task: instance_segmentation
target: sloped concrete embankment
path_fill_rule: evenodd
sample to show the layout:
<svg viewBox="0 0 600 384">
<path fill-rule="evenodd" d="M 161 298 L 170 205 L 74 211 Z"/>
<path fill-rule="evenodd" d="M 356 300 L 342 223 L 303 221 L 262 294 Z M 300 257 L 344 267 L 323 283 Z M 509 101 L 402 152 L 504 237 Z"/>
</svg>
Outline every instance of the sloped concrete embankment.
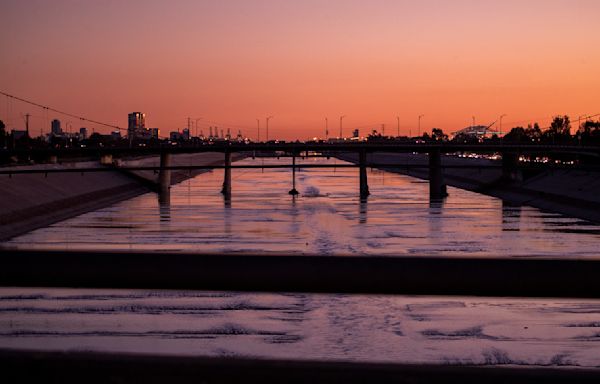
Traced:
<svg viewBox="0 0 600 384">
<path fill-rule="evenodd" d="M 117 169 L 103 172 L 79 173 L 65 173 L 0 175 L 0 242 L 25 233 L 90 211 L 97 210 L 151 191 L 159 176 L 152 171 L 141 171 L 137 174 L 128 174 Z M 202 153 L 199 154 L 174 155 L 172 165 L 223 165 L 223 154 Z M 23 167 L 14 167 L 13 169 L 33 168 L 42 170 L 47 169 L 102 167 L 97 162 L 80 162 L 57 165 L 38 165 Z M 206 171 L 207 170 L 172 172 L 172 185 Z M 124 165 L 159 166 L 159 157 L 133 159 L 130 165 L 126 160 Z M 243 157 L 239 155 L 233 159 Z"/>
<path fill-rule="evenodd" d="M 98 209 L 149 191 L 145 187 L 128 177 L 113 171 L 93 173 L 64 173 L 0 175 L 0 192 L 3 196 L 0 200 L 0 242 L 10 238 L 92 210 Z M 100 166 L 93 163 L 73 163 L 69 165 L 33 166 L 38 169 L 77 167 L 89 167 Z"/>
<path fill-rule="evenodd" d="M 542 171 L 521 181 L 506 182 L 501 180 L 502 172 L 500 168 L 485 168 L 489 165 L 499 166 L 500 162 L 486 159 L 464 158 L 452 156 L 442 156 L 442 165 L 458 165 L 481 166 L 476 168 L 460 169 L 443 169 L 446 184 L 452 186 L 496 197 L 515 205 L 528 205 L 548 211 L 575 217 L 595 222 L 600 222 L 600 172 L 595 171 L 569 170 L 556 170 Z M 428 165 L 428 156 L 423 154 L 401 153 L 376 153 L 369 154 L 368 161 L 373 163 L 388 164 L 398 164 L 398 168 L 385 170 L 427 180 L 429 175 L 427 167 L 416 169 L 402 168 L 407 165 Z M 359 160 L 356 154 L 349 153 L 336 156 L 341 159 L 355 163 Z"/>
</svg>

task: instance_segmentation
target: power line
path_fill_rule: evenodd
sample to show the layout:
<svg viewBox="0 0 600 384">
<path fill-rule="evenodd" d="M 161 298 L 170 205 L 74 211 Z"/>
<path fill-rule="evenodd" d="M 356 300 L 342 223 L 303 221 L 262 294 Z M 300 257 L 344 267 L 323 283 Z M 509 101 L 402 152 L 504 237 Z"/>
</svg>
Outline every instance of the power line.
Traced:
<svg viewBox="0 0 600 384">
<path fill-rule="evenodd" d="M 84 121 L 116 129 L 125 131 L 128 129 L 114 125 L 102 122 L 84 117 L 66 112 L 47 106 L 25 99 L 12 95 L 6 93 L 0 90 L 0 93 L 8 98 L 11 98 L 43 109 L 47 112 L 48 111 L 52 111 L 60 114 L 78 119 L 81 121 Z"/>
</svg>

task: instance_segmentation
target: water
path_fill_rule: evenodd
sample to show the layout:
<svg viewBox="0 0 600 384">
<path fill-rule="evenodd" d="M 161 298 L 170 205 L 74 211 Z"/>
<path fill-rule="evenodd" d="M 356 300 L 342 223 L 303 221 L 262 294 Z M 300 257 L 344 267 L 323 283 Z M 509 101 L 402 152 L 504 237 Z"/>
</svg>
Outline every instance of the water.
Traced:
<svg viewBox="0 0 600 384">
<path fill-rule="evenodd" d="M 232 202 L 228 205 L 219 192 L 223 179 L 222 170 L 202 175 L 171 188 L 171 204 L 160 204 L 155 194 L 151 193 L 35 231 L 10 241 L 6 245 L 20 248 L 190 251 L 218 253 L 229 252 L 280 252 L 297 254 L 354 255 L 406 255 L 552 257 L 597 257 L 597 243 L 600 236 L 600 227 L 580 220 L 540 211 L 534 208 L 509 206 L 498 199 L 450 187 L 448 198 L 443 201 L 430 202 L 427 182 L 401 175 L 378 171 L 369 173 L 369 186 L 372 194 L 366 202 L 360 202 L 358 195 L 358 171 L 354 169 L 312 169 L 300 170 L 297 175 L 297 189 L 302 193 L 296 200 L 286 193 L 291 189 L 291 171 L 284 169 L 234 170 Z M 288 160 L 266 159 L 258 160 L 246 159 L 243 163 L 281 163 Z M 312 159 L 307 161 L 321 163 L 327 159 Z"/>
<path fill-rule="evenodd" d="M 600 365 L 600 300 L 547 300 L 341 295 L 269 294 L 203 292 L 30 289 L 0 289 L 0 347 L 115 351 L 222 356 L 253 356 L 291 358 L 467 364 L 510 364 L 596 367 Z M 405 176 L 376 171 L 369 173 L 369 184 L 372 195 L 366 202 L 359 202 L 357 169 L 304 169 L 298 172 L 298 199 L 287 195 L 291 183 L 289 170 L 234 170 L 232 203 L 225 202 L 219 193 L 223 172 L 210 172 L 173 187 L 169 205 L 160 205 L 155 194 L 148 194 L 14 238 L 4 246 L 49 249 L 93 249 L 268 253 L 374 255 L 413 255 L 595 258 L 600 226 L 527 207 L 508 206 L 497 199 L 449 187 L 450 196 L 445 201 L 429 202 L 427 183 Z M 273 159 L 243 160 L 247 163 L 275 163 L 285 161 Z M 313 159 L 305 161 L 324 162 L 329 160 Z"/>
</svg>

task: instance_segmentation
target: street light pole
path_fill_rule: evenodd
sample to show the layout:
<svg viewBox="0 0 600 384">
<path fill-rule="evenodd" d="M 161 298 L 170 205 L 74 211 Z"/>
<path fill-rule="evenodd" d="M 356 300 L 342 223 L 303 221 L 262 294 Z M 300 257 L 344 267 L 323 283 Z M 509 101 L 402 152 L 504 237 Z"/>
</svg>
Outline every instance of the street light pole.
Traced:
<svg viewBox="0 0 600 384">
<path fill-rule="evenodd" d="M 328 119 L 326 116 L 325 121 L 325 138 L 327 141 L 329 133 L 328 128 Z"/>
<path fill-rule="evenodd" d="M 499 134 L 503 135 L 502 126 L 502 121 L 505 116 L 507 116 L 506 114 L 502 114 L 499 119 Z"/>
<path fill-rule="evenodd" d="M 260 119 L 257 118 L 256 120 L 257 122 L 257 142 L 260 142 Z"/>
<path fill-rule="evenodd" d="M 201 116 L 200 118 L 196 118 L 195 121 L 195 136 L 198 137 L 198 121 L 202 120 Z"/>
<path fill-rule="evenodd" d="M 344 115 L 342 116 L 340 116 L 340 130 L 339 135 L 340 139 L 343 138 L 343 120 L 346 116 Z"/>
<path fill-rule="evenodd" d="M 268 143 L 269 139 L 269 120 L 273 118 L 273 116 L 270 116 L 266 118 L 266 140 Z"/>
<path fill-rule="evenodd" d="M 400 137 L 400 119 L 398 115 L 397 118 L 397 136 Z"/>
<path fill-rule="evenodd" d="M 421 134 L 421 120 L 425 115 L 421 114 L 423 115 L 419 115 L 418 120 L 418 135 L 420 138 Z"/>
</svg>

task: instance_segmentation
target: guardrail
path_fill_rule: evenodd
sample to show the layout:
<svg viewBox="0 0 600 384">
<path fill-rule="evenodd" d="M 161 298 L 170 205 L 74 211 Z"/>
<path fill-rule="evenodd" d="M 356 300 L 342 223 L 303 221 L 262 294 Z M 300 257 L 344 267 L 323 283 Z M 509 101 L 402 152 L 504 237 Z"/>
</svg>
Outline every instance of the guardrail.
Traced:
<svg viewBox="0 0 600 384">
<path fill-rule="evenodd" d="M 600 260 L 580 259 L 463 258 L 426 256 L 404 257 L 254 255 L 220 255 L 177 253 L 27 251 L 12 251 L 4 248 L 0 257 L 0 286 L 33 287 L 114 288 L 217 290 L 265 292 L 291 292 L 381 294 L 440 295 L 507 297 L 600 298 Z"/>
<path fill-rule="evenodd" d="M 72 173 L 87 173 L 108 172 L 117 170 L 126 171 L 151 171 L 172 170 L 188 171 L 201 170 L 226 169 L 316 169 L 351 168 L 360 168 L 361 164 L 346 163 L 348 164 L 309 164 L 298 163 L 294 164 L 271 164 L 226 165 L 205 165 L 171 166 L 166 167 L 156 166 L 131 166 L 117 167 L 47 168 L 25 169 L 4 169 L 0 168 L 0 175 L 39 174 Z M 524 170 L 535 170 L 539 169 L 548 170 L 554 170 L 563 169 L 587 171 L 600 171 L 600 166 L 579 166 L 551 164 L 519 164 L 515 169 Z M 368 168 L 389 169 L 426 169 L 430 168 L 430 164 L 409 164 L 371 163 L 367 162 L 364 166 Z M 503 169 L 502 164 L 445 165 L 441 164 L 440 169 Z"/>
</svg>

